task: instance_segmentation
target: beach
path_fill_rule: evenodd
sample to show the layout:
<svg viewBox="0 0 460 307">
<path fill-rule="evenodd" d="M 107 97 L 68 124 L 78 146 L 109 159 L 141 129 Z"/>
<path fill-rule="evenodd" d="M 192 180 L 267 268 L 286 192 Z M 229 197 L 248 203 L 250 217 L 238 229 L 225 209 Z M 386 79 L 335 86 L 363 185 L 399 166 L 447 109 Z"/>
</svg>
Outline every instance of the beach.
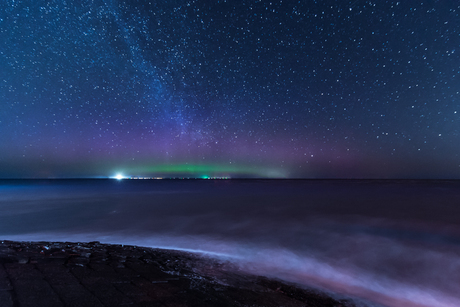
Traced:
<svg viewBox="0 0 460 307">
<path fill-rule="evenodd" d="M 147 248 L 128 245 L 102 244 L 98 242 L 82 243 L 60 242 L 28 242 L 0 241 L 0 301 L 2 306 L 138 306 L 308 306 L 327 306 L 336 307 L 355 306 L 351 301 L 334 299 L 323 293 L 272 279 L 243 272 L 230 262 L 200 254 L 181 251 Z"/>
</svg>

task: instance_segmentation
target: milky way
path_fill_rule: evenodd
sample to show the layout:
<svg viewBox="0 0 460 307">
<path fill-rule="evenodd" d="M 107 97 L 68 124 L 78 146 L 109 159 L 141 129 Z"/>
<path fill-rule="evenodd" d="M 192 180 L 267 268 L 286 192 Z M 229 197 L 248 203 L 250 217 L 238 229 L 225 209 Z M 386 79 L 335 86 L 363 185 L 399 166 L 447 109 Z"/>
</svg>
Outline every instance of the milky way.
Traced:
<svg viewBox="0 0 460 307">
<path fill-rule="evenodd" d="M 122 1 L 113 0 L 47 1 L 7 0 L 0 7 L 0 177 L 73 177 L 112 176 L 118 172 L 133 176 L 194 176 L 341 178 L 358 177 L 383 178 L 460 178 L 459 100 L 460 47 L 460 6 L 448 1 L 426 1 L 422 3 L 387 1 Z"/>
</svg>

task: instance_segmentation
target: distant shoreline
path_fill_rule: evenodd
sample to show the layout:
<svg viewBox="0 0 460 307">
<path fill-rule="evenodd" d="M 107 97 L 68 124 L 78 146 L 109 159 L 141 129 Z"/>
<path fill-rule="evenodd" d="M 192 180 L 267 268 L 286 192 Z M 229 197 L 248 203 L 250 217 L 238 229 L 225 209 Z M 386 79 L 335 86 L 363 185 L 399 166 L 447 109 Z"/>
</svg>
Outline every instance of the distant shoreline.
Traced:
<svg viewBox="0 0 460 307">
<path fill-rule="evenodd" d="M 170 181 L 178 180 L 176 181 L 223 181 L 348 181 L 353 182 L 351 181 L 359 182 L 357 181 L 388 182 L 392 181 L 396 182 L 400 181 L 405 182 L 460 182 L 460 179 L 433 179 L 391 178 L 218 178 L 214 177 L 206 178 L 191 178 L 181 177 L 159 178 L 145 178 L 141 179 L 137 178 L 125 178 L 121 179 L 105 177 L 104 178 L 84 177 L 78 177 L 74 178 L 0 178 L 0 181 L 56 181 L 60 180 L 67 181 L 79 180 L 112 181 L 163 181 L 161 180 Z"/>
</svg>

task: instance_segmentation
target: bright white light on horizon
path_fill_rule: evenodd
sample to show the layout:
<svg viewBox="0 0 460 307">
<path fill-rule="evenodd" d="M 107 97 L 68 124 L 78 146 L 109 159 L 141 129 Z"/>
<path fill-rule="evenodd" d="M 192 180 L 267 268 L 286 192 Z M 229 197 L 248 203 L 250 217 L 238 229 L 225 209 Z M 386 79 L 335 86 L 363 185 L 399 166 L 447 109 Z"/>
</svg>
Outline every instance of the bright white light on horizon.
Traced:
<svg viewBox="0 0 460 307">
<path fill-rule="evenodd" d="M 125 178 L 122 174 L 118 174 L 114 177 L 112 177 L 118 180 L 121 180 Z"/>
</svg>

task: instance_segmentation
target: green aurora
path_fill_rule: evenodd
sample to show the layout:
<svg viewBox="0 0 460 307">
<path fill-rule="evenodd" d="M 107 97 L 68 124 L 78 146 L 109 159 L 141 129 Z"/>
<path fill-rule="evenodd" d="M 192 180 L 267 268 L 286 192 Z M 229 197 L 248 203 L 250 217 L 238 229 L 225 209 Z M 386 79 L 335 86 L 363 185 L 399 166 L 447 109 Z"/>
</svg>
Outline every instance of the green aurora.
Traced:
<svg viewBox="0 0 460 307">
<path fill-rule="evenodd" d="M 149 164 L 151 165 L 134 166 L 117 169 L 117 173 L 121 173 L 129 177 L 143 176 L 154 177 L 179 177 L 198 178 L 219 177 L 242 178 L 248 177 L 253 178 L 285 178 L 286 176 L 284 171 L 279 169 L 269 169 L 255 165 L 250 166 L 246 165 L 243 166 L 218 164 Z"/>
</svg>

